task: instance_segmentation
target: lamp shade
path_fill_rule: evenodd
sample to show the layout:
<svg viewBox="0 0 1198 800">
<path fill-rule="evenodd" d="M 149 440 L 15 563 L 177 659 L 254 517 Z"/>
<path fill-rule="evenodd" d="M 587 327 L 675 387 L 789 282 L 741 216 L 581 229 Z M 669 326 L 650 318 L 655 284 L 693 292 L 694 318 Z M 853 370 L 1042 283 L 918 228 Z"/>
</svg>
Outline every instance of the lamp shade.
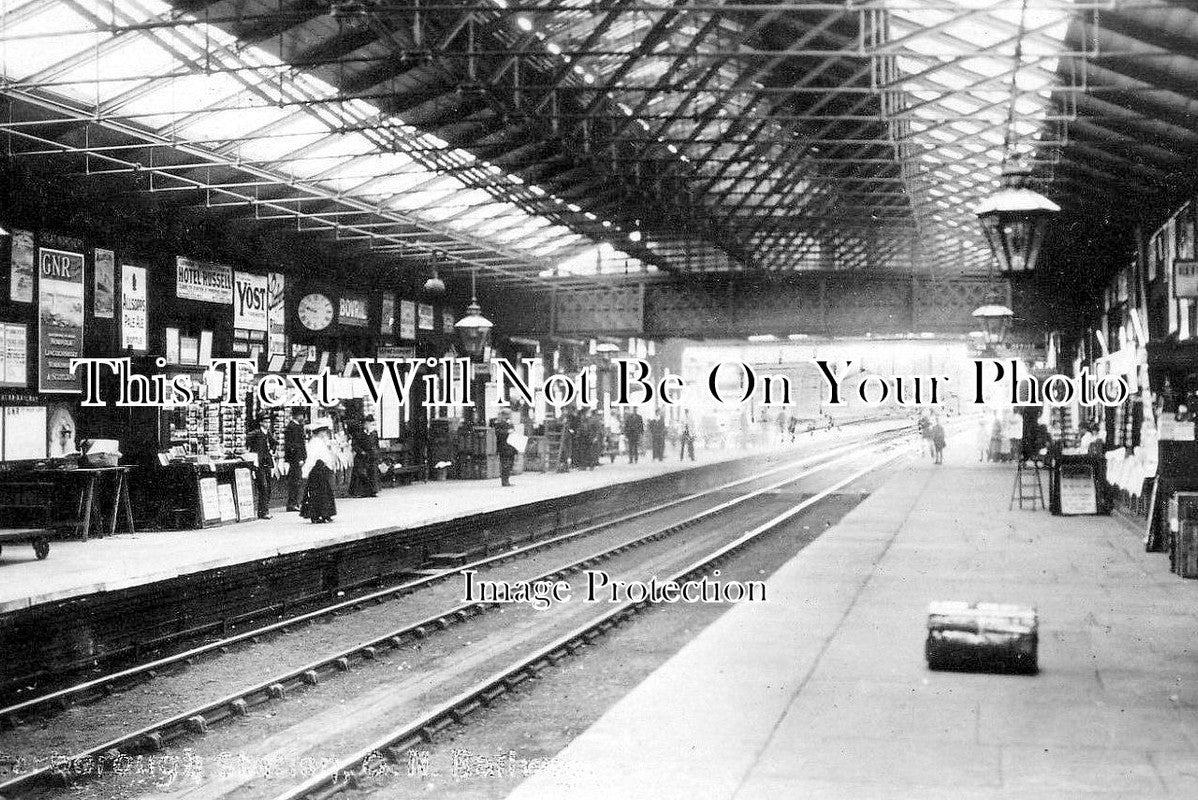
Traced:
<svg viewBox="0 0 1198 800">
<path fill-rule="evenodd" d="M 987 240 L 1003 272 L 1026 272 L 1034 270 L 1048 222 L 1061 209 L 1058 205 L 1037 192 L 1025 187 L 1008 185 L 982 201 L 975 209 Z"/>
<path fill-rule="evenodd" d="M 464 348 L 471 355 L 476 357 L 481 355 L 488 342 L 493 324 L 481 314 L 481 308 L 475 300 L 466 308 L 466 315 L 455 323 L 455 328 L 461 339 Z"/>
<path fill-rule="evenodd" d="M 423 283 L 423 293 L 428 296 L 433 297 L 438 297 L 444 294 L 446 290 L 445 283 L 439 276 L 437 267 L 438 263 L 444 260 L 446 253 L 442 250 L 438 250 L 433 253 L 431 266 L 432 268 L 432 275 Z"/>
<path fill-rule="evenodd" d="M 994 346 L 1001 345 L 1005 339 L 1011 325 L 1015 313 L 1007 306 L 996 304 L 986 304 L 972 311 L 972 316 L 979 321 L 983 328 L 987 345 Z"/>
</svg>

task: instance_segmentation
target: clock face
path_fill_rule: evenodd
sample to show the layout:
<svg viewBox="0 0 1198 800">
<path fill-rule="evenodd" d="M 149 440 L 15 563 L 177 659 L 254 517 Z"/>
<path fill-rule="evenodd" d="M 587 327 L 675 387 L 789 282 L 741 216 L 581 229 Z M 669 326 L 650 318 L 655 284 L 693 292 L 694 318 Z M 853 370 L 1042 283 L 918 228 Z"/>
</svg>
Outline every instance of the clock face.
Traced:
<svg viewBox="0 0 1198 800">
<path fill-rule="evenodd" d="M 308 330 L 318 331 L 326 329 L 332 322 L 334 314 L 334 306 L 329 297 L 320 293 L 310 293 L 303 297 L 299 302 L 297 310 L 299 320 Z"/>
</svg>

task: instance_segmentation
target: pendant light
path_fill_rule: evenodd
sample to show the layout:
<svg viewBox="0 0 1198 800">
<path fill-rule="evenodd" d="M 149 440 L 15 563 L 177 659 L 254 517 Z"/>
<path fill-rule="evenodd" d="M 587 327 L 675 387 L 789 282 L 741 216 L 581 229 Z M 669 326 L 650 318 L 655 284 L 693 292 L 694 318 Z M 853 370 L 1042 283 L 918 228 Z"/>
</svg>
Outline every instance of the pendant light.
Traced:
<svg viewBox="0 0 1198 800">
<path fill-rule="evenodd" d="M 476 271 L 471 270 L 471 283 L 472 295 L 470 304 L 466 307 L 466 315 L 455 323 L 455 328 L 459 333 L 464 347 L 470 355 L 476 357 L 481 356 L 488 342 L 493 324 L 482 315 L 476 296 Z"/>
</svg>

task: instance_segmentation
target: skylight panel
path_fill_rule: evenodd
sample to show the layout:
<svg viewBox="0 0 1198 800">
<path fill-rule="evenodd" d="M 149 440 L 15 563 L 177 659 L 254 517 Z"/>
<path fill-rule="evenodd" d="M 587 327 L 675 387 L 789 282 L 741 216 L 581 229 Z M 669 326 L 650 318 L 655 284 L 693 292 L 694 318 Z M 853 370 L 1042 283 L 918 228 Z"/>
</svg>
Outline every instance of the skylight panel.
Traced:
<svg viewBox="0 0 1198 800">
<path fill-rule="evenodd" d="M 3 70 L 5 74 L 14 79 L 26 78 L 78 54 L 94 48 L 97 42 L 97 35 L 92 33 L 63 33 L 92 27 L 88 20 L 67 7 L 59 4 L 47 4 L 46 9 L 20 22 L 5 27 L 3 53 L 4 59 Z"/>
<path fill-rule="evenodd" d="M 437 191 L 417 191 L 413 192 L 403 191 L 395 196 L 389 204 L 391 208 L 398 210 L 411 210 L 441 202 L 449 198 L 453 191 L 451 188 Z"/>
</svg>

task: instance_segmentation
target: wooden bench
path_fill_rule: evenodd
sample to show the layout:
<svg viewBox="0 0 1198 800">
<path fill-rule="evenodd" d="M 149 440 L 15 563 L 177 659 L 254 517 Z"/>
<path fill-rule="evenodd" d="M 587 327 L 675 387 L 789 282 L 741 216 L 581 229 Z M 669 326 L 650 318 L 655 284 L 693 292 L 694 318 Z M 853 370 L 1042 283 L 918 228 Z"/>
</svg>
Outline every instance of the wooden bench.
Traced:
<svg viewBox="0 0 1198 800">
<path fill-rule="evenodd" d="M 408 482 L 415 480 L 425 481 L 424 470 L 424 465 L 408 465 L 394 464 L 391 468 L 392 481 L 403 478 Z"/>
</svg>

